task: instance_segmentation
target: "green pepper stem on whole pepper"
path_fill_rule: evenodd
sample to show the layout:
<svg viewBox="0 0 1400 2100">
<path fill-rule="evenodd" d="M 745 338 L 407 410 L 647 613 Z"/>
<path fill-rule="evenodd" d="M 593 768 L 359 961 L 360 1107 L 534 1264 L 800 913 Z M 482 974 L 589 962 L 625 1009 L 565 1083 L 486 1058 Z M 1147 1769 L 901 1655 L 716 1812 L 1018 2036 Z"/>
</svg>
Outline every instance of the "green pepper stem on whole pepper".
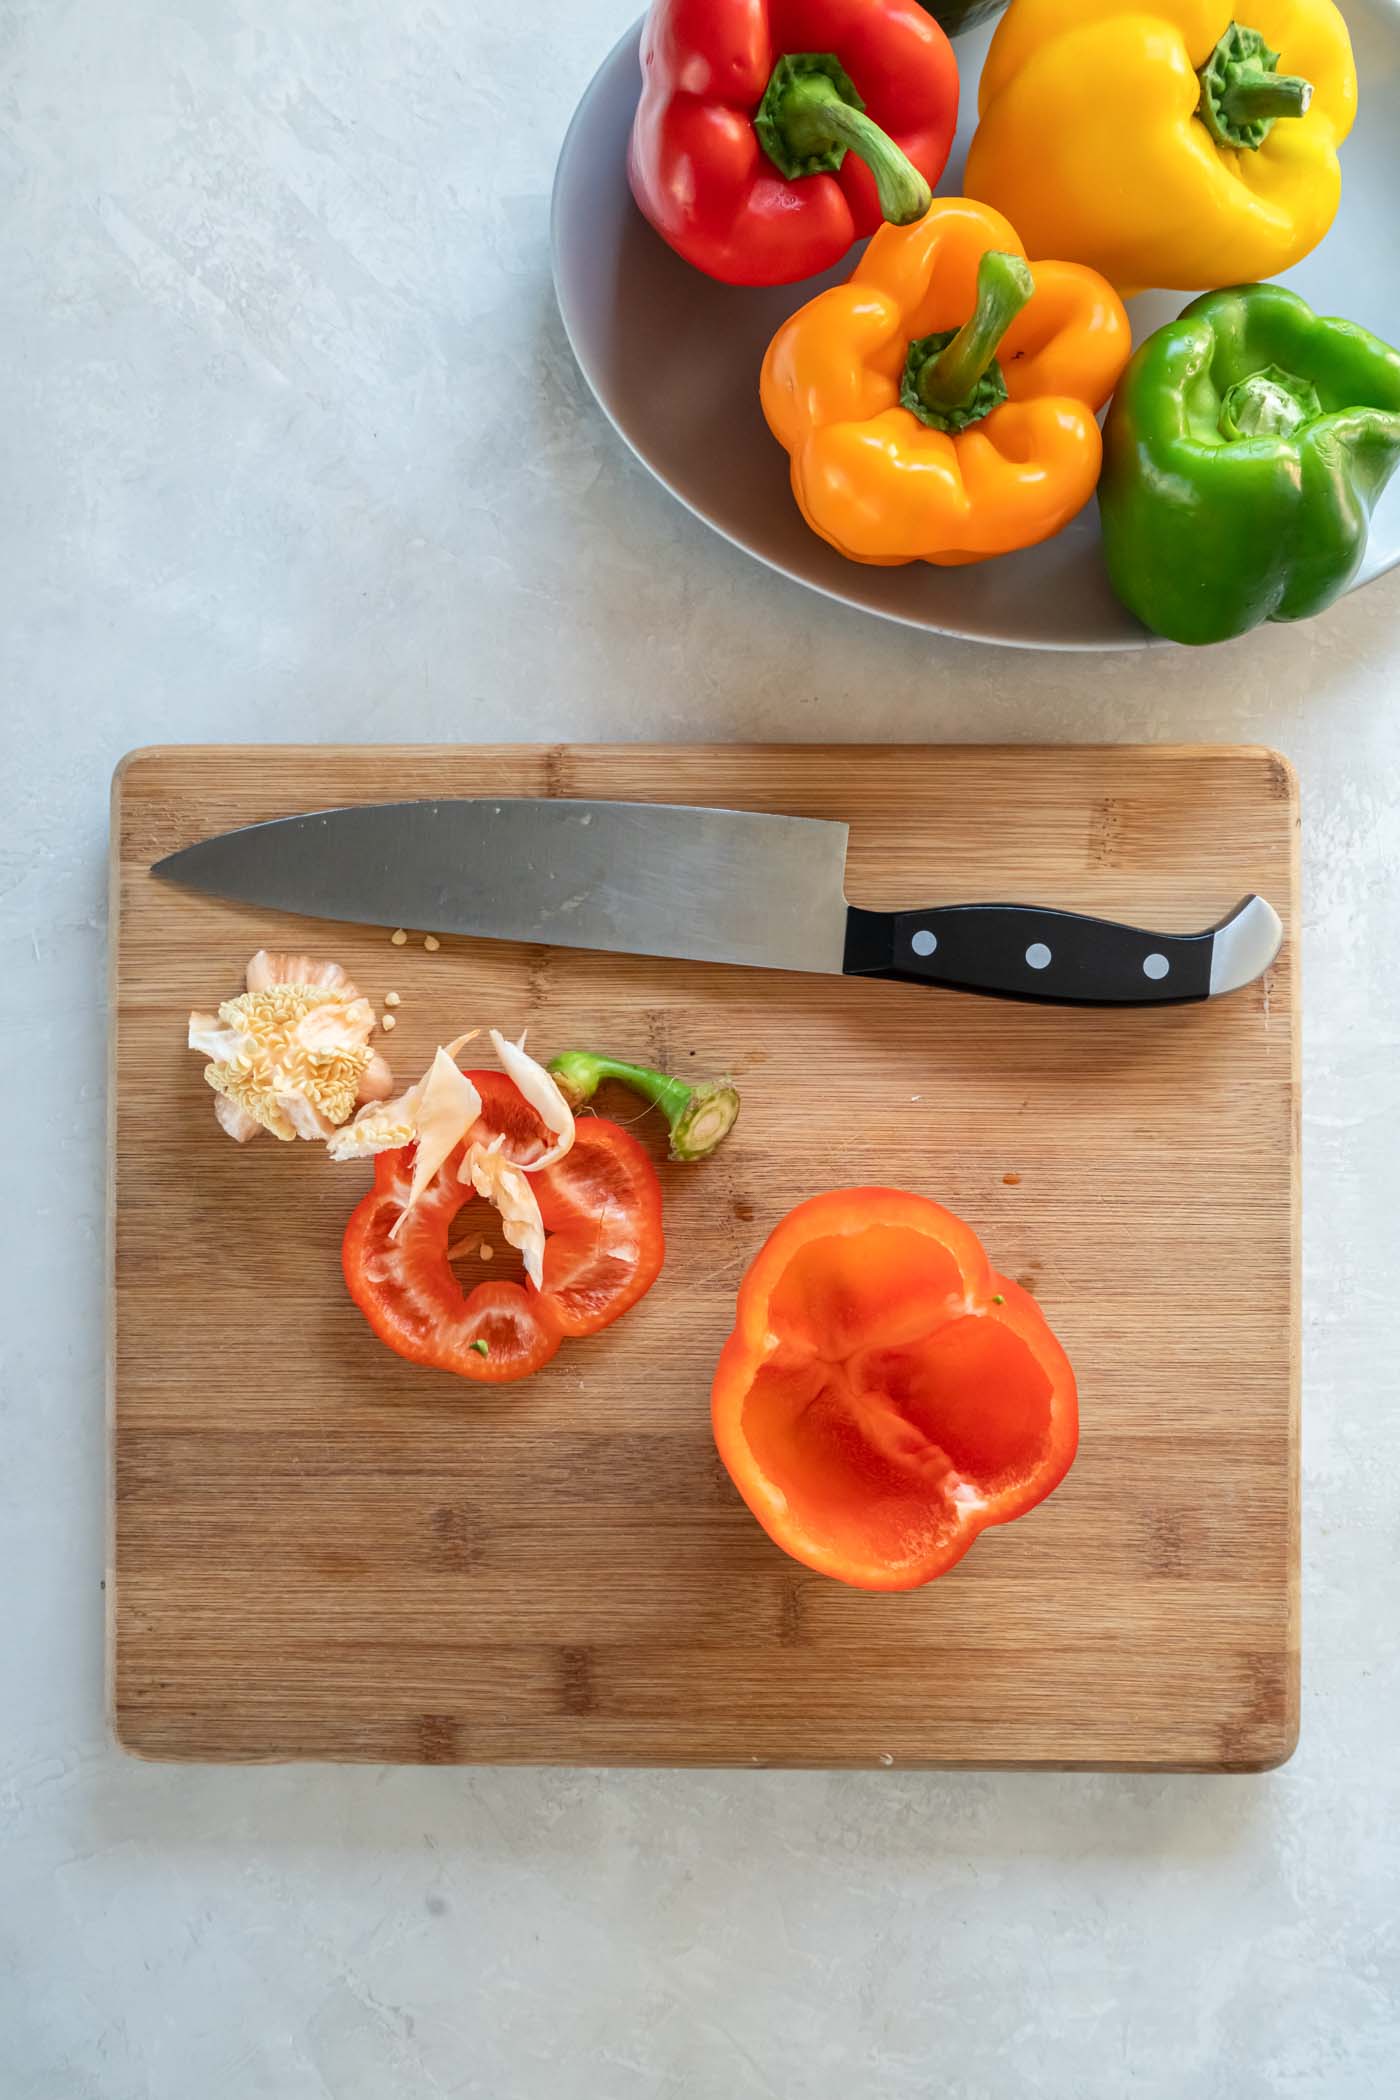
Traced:
<svg viewBox="0 0 1400 2100">
<path fill-rule="evenodd" d="M 728 1081 L 709 1081 L 692 1084 L 660 1072 L 601 1055 L 571 1050 L 553 1059 L 548 1068 L 570 1106 L 576 1111 L 591 1102 L 600 1084 L 609 1079 L 628 1087 L 664 1115 L 670 1130 L 672 1159 L 690 1164 L 710 1156 L 729 1133 L 740 1111 L 739 1091 Z"/>
<path fill-rule="evenodd" d="M 1118 597 L 1147 627 L 1180 643 L 1207 644 L 1242 634 L 1264 621 L 1304 619 L 1326 608 L 1349 586 L 1364 557 L 1372 510 L 1400 461 L 1400 353 L 1354 322 L 1318 316 L 1296 293 L 1272 282 L 1209 293 L 1140 345 L 1115 396 L 1105 427 L 1105 459 L 1099 494 L 1105 561 Z"/>
<path fill-rule="evenodd" d="M 1272 365 L 1238 380 L 1223 397 L 1217 426 L 1222 437 L 1231 441 L 1252 437 L 1275 435 L 1287 436 L 1323 414 L 1322 404 L 1315 385 L 1300 376 Z"/>
</svg>

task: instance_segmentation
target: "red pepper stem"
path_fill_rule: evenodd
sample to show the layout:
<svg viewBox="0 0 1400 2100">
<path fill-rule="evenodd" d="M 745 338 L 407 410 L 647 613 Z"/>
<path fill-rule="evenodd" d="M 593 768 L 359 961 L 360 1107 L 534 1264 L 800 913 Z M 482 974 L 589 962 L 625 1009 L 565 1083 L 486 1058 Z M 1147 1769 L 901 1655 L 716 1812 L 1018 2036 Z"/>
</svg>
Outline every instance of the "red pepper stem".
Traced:
<svg viewBox="0 0 1400 2100">
<path fill-rule="evenodd" d="M 781 58 L 774 70 L 755 121 L 756 132 L 769 157 L 790 180 L 815 172 L 838 170 L 848 149 L 864 162 L 873 177 L 884 219 L 897 226 L 911 223 L 925 215 L 932 201 L 931 187 L 900 147 L 865 113 L 859 97 L 837 62 L 825 54 L 805 54 Z"/>
<path fill-rule="evenodd" d="M 829 143 L 833 141 L 854 152 L 863 161 L 874 178 L 883 218 L 893 225 L 907 225 L 925 216 L 933 198 L 929 185 L 899 147 L 868 116 L 838 99 L 822 101 L 809 112 L 800 112 L 795 125 L 798 137 L 808 124 Z"/>
<path fill-rule="evenodd" d="M 1022 258 L 1000 251 L 987 251 L 980 259 L 977 282 L 977 302 L 973 313 L 938 355 L 923 366 L 917 377 L 917 391 L 926 408 L 945 413 L 968 405 L 997 355 L 1001 343 L 1013 320 L 1033 296 L 1035 285 L 1029 266 Z"/>
</svg>

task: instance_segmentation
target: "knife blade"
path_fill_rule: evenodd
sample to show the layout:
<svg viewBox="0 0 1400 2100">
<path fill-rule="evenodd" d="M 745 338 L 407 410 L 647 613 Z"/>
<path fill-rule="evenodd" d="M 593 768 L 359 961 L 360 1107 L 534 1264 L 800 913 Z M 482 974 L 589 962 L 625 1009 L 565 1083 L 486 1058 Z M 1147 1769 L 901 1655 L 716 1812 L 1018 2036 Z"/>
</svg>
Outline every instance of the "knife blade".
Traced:
<svg viewBox="0 0 1400 2100">
<path fill-rule="evenodd" d="M 500 797 L 363 805 L 316 811 L 249 826 L 195 843 L 155 864 L 152 874 L 219 897 L 310 916 L 551 945 L 808 972 L 894 978 L 1047 1003 L 1161 1005 L 1217 996 L 1253 980 L 1272 962 L 1283 937 L 1280 921 L 1264 900 L 1252 896 L 1218 924 L 1194 935 L 1161 934 L 1047 908 L 1010 904 L 955 904 L 893 914 L 848 905 L 844 880 L 849 828 L 840 822 L 711 808 L 568 799 Z"/>
</svg>

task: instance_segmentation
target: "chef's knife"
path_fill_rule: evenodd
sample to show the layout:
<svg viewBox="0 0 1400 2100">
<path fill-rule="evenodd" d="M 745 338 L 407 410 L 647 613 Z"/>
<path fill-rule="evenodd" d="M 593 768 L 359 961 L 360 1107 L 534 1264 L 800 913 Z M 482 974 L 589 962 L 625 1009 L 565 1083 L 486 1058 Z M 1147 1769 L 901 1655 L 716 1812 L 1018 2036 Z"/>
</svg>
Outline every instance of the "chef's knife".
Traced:
<svg viewBox="0 0 1400 2100">
<path fill-rule="evenodd" d="M 1254 895 L 1211 929 L 1188 935 L 1156 933 L 1056 910 L 1013 904 L 952 904 L 890 913 L 848 905 L 843 888 L 849 828 L 842 823 L 708 808 L 565 799 L 483 798 L 340 807 L 246 827 L 199 842 L 158 862 L 154 874 L 218 896 L 311 916 L 500 939 L 809 972 L 883 977 L 1048 1003 L 1150 1006 L 1205 999 L 1242 987 L 1269 967 L 1283 932 L 1274 909 Z"/>
</svg>

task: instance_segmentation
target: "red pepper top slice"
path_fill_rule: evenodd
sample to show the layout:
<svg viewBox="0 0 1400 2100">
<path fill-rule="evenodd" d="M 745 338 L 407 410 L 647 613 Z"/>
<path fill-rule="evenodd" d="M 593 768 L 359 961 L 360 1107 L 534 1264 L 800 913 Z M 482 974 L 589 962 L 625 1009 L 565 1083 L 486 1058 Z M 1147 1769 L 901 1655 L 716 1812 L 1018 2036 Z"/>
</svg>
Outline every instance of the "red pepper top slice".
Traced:
<svg viewBox="0 0 1400 2100">
<path fill-rule="evenodd" d="M 654 0 L 642 36 L 643 89 L 631 139 L 628 170 L 636 203 L 663 238 L 692 265 L 729 284 L 768 285 L 798 281 L 833 267 L 857 240 L 873 232 L 883 217 L 875 181 L 857 151 L 847 151 L 837 171 L 790 176 L 783 174 L 761 144 L 753 123 L 780 60 L 805 56 L 836 59 L 869 116 L 933 187 L 946 164 L 958 117 L 957 65 L 944 32 L 915 0 Z"/>
<path fill-rule="evenodd" d="M 1072 1462 L 1077 1442 L 1077 1396 L 1070 1364 L 1032 1297 L 994 1272 L 972 1228 L 929 1199 L 877 1188 L 833 1192 L 802 1204 L 776 1229 L 742 1281 L 735 1329 L 722 1354 L 713 1386 L 712 1419 L 721 1457 L 750 1509 L 780 1546 L 800 1562 L 856 1587 L 892 1591 L 920 1586 L 954 1566 L 984 1528 L 1022 1515 L 1055 1488 Z"/>
<path fill-rule="evenodd" d="M 664 1257 L 660 1181 L 642 1144 L 616 1124 L 591 1116 L 578 1121 L 575 1144 L 563 1160 L 531 1177 L 546 1230 L 543 1291 L 517 1280 L 483 1281 L 465 1293 L 446 1255 L 454 1220 L 475 1192 L 457 1177 L 463 1148 L 454 1150 L 395 1240 L 389 1235 L 406 1202 L 412 1172 L 413 1148 L 378 1155 L 373 1188 L 354 1210 L 343 1238 L 342 1259 L 347 1287 L 376 1334 L 401 1356 L 482 1382 L 507 1382 L 528 1376 L 556 1355 L 562 1340 L 597 1333 L 633 1306 L 657 1279 Z M 494 1071 L 469 1073 L 483 1100 L 482 1114 L 470 1137 L 476 1143 L 504 1134 L 507 1155 L 526 1164 L 549 1148 L 551 1136 L 512 1082 Z"/>
</svg>

